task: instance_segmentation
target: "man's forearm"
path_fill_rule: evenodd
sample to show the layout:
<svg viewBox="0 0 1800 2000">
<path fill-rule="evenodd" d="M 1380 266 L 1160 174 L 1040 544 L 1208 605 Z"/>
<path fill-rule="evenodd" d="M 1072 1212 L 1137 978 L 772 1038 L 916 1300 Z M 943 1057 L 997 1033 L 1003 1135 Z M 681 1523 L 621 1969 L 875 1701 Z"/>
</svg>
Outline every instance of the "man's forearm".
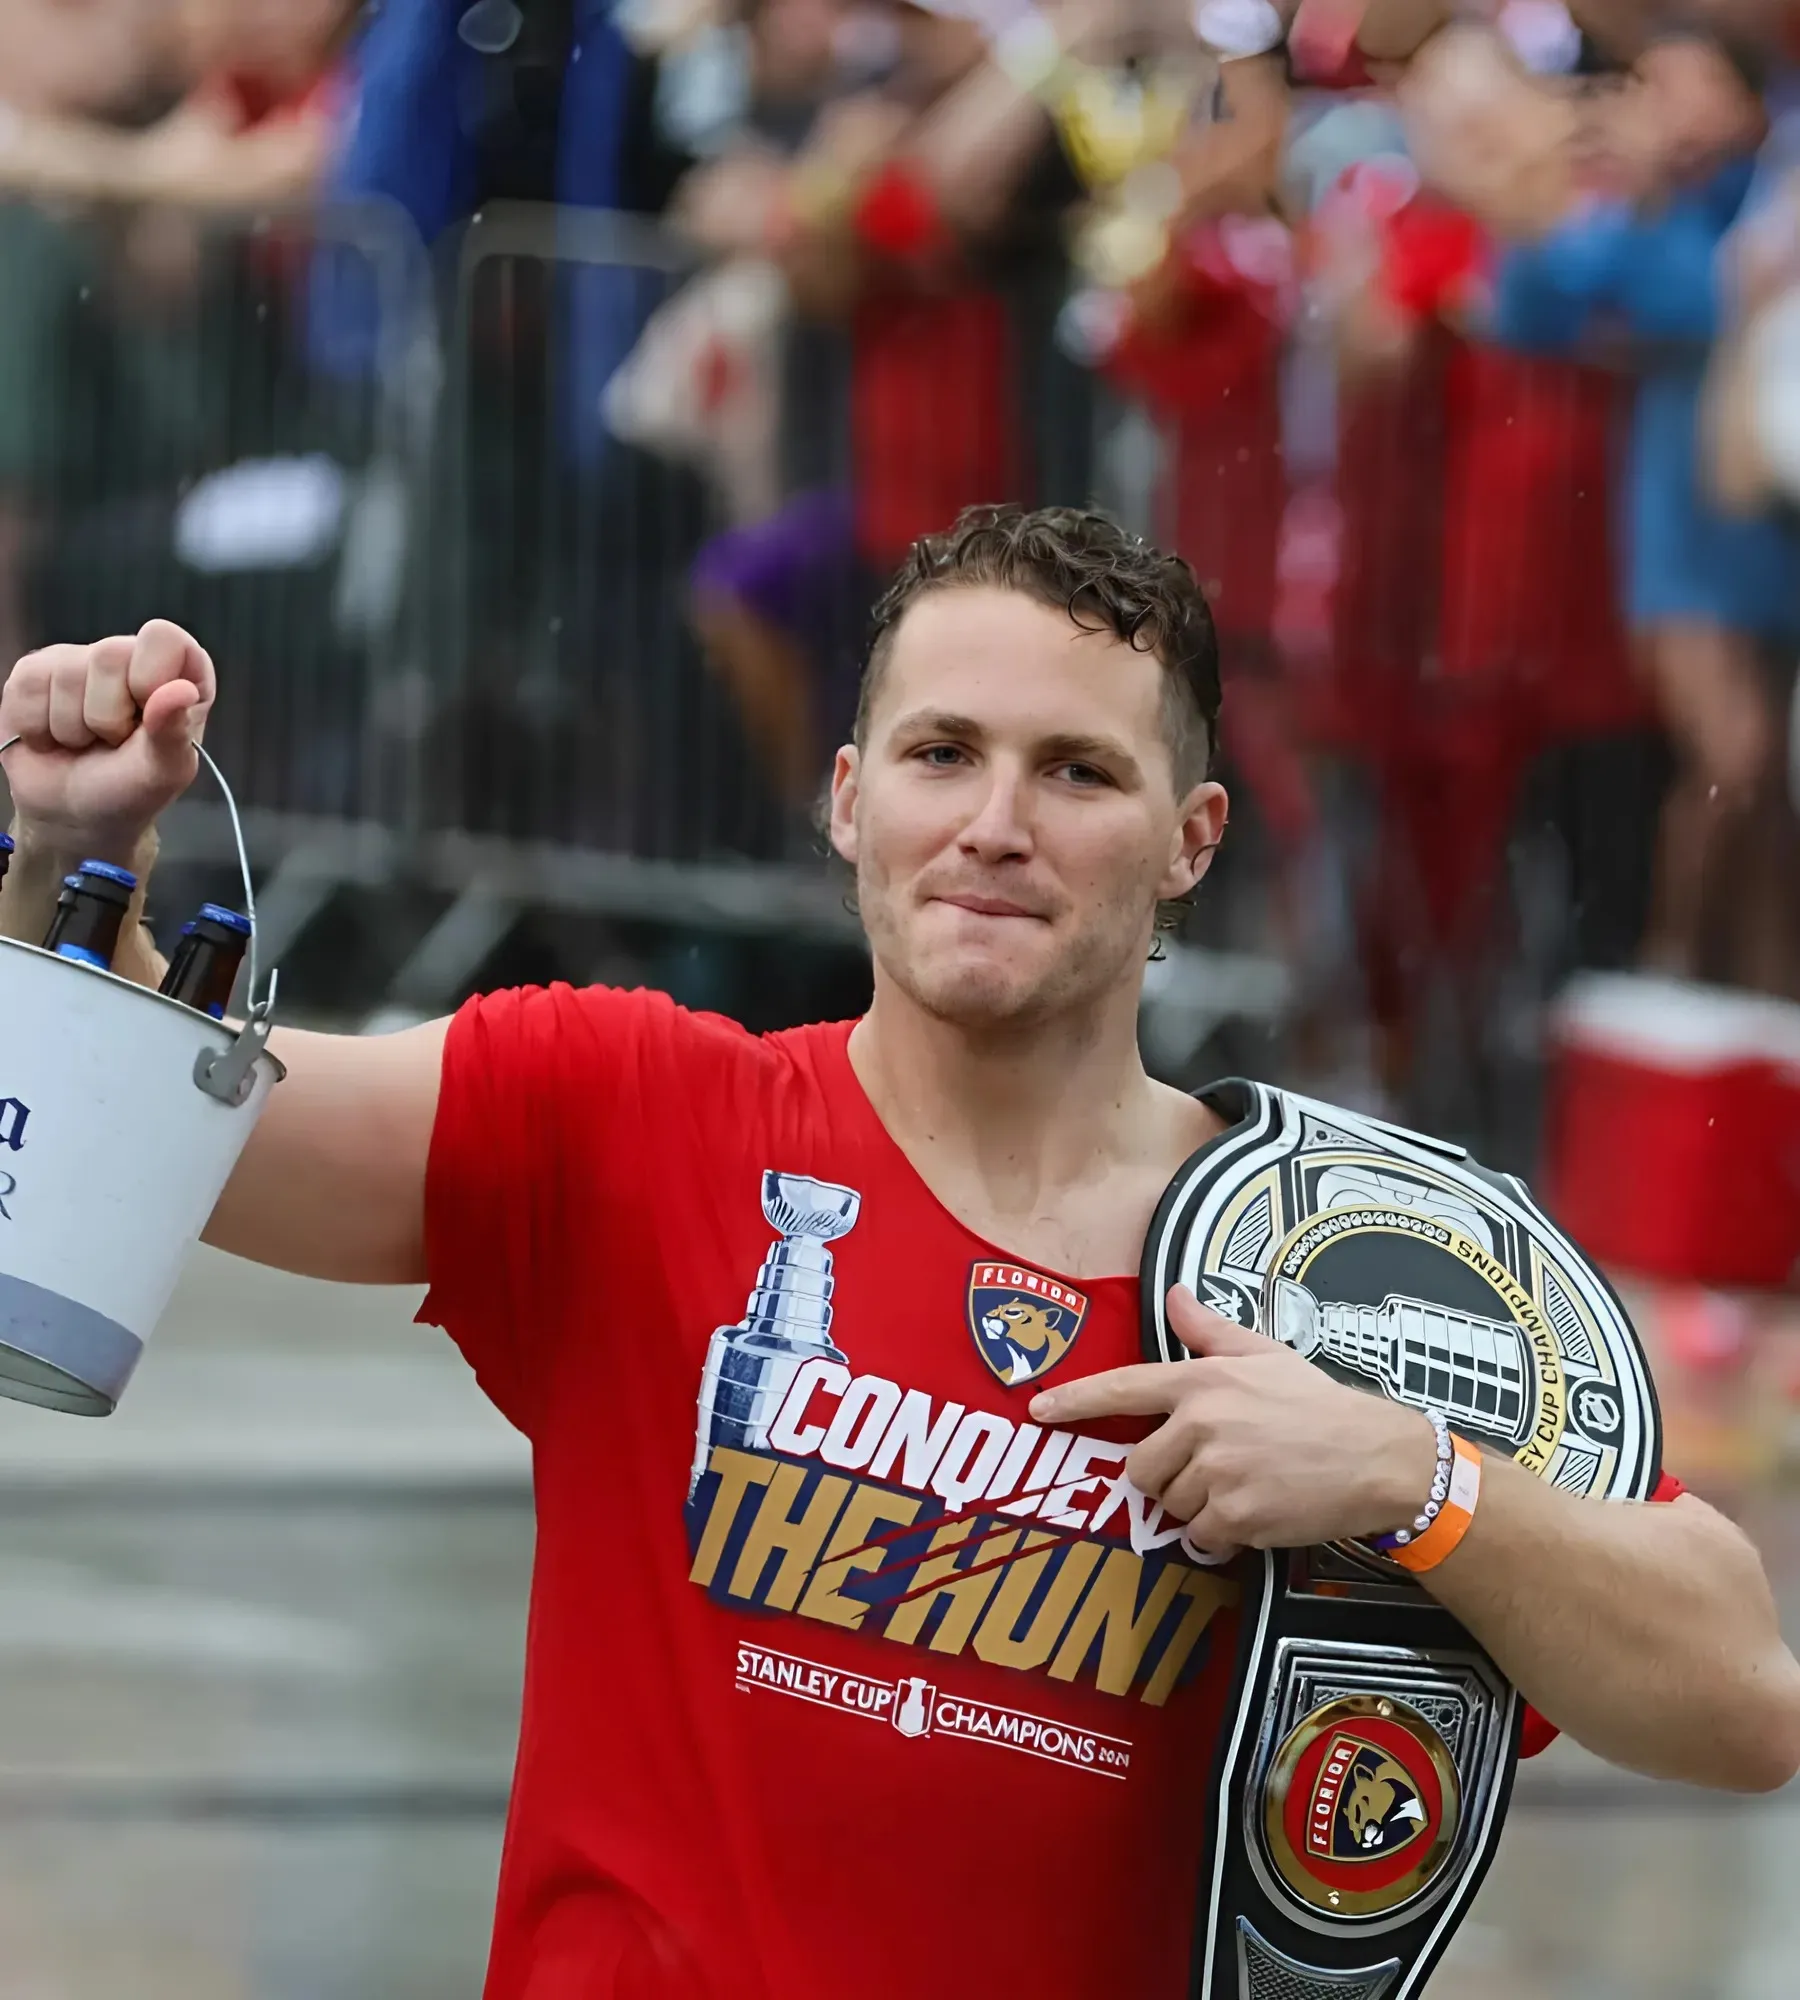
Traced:
<svg viewBox="0 0 1800 2000">
<path fill-rule="evenodd" d="M 92 856 L 63 848 L 53 839 L 24 826 L 15 826 L 16 849 L 0 890 L 0 936 L 40 944 L 49 927 L 65 877 Z M 159 985 L 166 967 L 142 918 L 146 888 L 159 846 L 153 830 L 141 837 L 125 864 L 138 876 L 139 888 L 122 928 L 112 968 L 120 976 L 152 988 Z"/>
<path fill-rule="evenodd" d="M 1463 1544 L 1425 1580 L 1546 1718 L 1599 1756 L 1656 1776 L 1747 1791 L 1775 1789 L 1800 1767 L 1800 1670 L 1782 1640 L 1769 1588 L 1754 1550 L 1734 1526 L 1692 1496 L 1657 1505 L 1575 1499 L 1498 1458 L 1484 1460 L 1481 1502 Z"/>
</svg>

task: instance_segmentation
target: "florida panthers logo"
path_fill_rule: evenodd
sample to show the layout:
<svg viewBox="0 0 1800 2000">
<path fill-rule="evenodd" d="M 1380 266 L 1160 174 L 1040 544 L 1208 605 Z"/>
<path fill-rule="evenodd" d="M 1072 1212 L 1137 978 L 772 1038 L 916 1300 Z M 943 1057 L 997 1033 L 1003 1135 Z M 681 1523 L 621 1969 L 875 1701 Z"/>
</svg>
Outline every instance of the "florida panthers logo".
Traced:
<svg viewBox="0 0 1800 2000">
<path fill-rule="evenodd" d="M 1315 1851 L 1344 1861 L 1390 1855 L 1420 1837 L 1428 1828 L 1428 1817 L 1419 1792 L 1405 1768 L 1382 1748 L 1345 1732 L 1332 1741 L 1320 1771 L 1308 1824 L 1308 1845 Z"/>
<path fill-rule="evenodd" d="M 1358 1694 L 1332 1698 L 1301 1719 L 1273 1755 L 1262 1782 L 1262 1832 L 1267 1852 L 1285 1886 L 1305 1906 L 1341 1917 L 1374 1915 L 1398 1908 L 1419 1894 L 1442 1870 L 1452 1852 L 1461 1820 L 1461 1785 L 1454 1759 L 1433 1721 L 1398 1697 Z"/>
<path fill-rule="evenodd" d="M 1022 1265 L 978 1261 L 970 1267 L 967 1305 L 968 1323 L 978 1351 L 997 1378 L 1011 1387 L 1036 1380 L 1053 1368 L 1067 1353 L 1081 1329 L 1088 1311 L 1088 1296 L 1063 1281 Z"/>
</svg>

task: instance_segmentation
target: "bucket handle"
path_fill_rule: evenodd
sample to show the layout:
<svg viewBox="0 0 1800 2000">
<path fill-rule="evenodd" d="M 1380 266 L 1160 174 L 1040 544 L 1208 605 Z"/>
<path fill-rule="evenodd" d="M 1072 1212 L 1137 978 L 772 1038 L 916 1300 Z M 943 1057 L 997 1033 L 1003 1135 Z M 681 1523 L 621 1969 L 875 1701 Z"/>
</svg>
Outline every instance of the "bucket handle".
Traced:
<svg viewBox="0 0 1800 2000">
<path fill-rule="evenodd" d="M 278 969 L 270 968 L 266 988 L 259 995 L 260 975 L 254 891 L 240 814 L 233 792 L 220 767 L 201 743 L 193 746 L 219 787 L 227 809 L 240 870 L 245 914 L 250 923 L 246 996 L 249 1004 L 245 1022 L 227 1049 L 203 1050 L 195 1062 L 194 1081 L 201 1090 L 234 1108 L 247 1100 L 253 1087 L 256 1061 L 266 1048 L 278 986 Z M 23 740 L 16 734 L 0 744 L 0 756 Z"/>
</svg>

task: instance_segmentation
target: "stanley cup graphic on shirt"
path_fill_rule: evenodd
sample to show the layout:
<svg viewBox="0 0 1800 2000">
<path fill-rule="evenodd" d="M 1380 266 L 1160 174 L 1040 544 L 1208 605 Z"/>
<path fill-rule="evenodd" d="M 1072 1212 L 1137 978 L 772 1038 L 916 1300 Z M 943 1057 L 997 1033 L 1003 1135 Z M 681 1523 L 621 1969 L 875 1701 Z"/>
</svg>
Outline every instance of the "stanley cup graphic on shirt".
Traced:
<svg viewBox="0 0 1800 2000">
<path fill-rule="evenodd" d="M 755 1451 L 764 1447 L 771 1424 L 801 1363 L 814 1357 L 843 1364 L 847 1358 L 831 1341 L 833 1258 L 827 1245 L 854 1228 L 862 1200 L 858 1191 L 802 1176 L 764 1171 L 762 1189 L 763 1213 L 781 1238 L 766 1254 L 740 1324 L 718 1328 L 712 1335 L 699 1397 L 696 1453 L 689 1489 L 691 1497 L 705 1471 L 714 1444 Z"/>
<path fill-rule="evenodd" d="M 1317 1355 L 1377 1382 L 1390 1398 L 1419 1409 L 1436 1408 L 1450 1420 L 1522 1444 L 1532 1427 L 1534 1378 L 1518 1326 L 1413 1298 L 1390 1294 L 1379 1306 L 1320 1302 L 1303 1284 L 1279 1278 L 1275 1286 L 1273 1323 L 1276 1336 L 1309 1360 Z"/>
</svg>

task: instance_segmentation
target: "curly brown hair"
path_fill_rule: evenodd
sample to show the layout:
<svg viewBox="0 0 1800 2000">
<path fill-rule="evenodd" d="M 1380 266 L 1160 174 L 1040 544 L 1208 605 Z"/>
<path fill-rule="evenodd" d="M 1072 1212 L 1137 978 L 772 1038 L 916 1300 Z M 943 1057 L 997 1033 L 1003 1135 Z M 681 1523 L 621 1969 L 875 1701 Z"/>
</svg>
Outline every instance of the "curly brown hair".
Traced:
<svg viewBox="0 0 1800 2000">
<path fill-rule="evenodd" d="M 1162 717 L 1178 790 L 1185 791 L 1206 777 L 1216 747 L 1221 695 L 1217 640 L 1210 611 L 1194 573 L 1185 560 L 1155 548 L 1100 511 L 1055 506 L 1028 510 L 1016 505 L 981 505 L 965 509 L 950 529 L 918 538 L 874 609 L 872 633 L 859 693 L 853 740 L 864 746 L 869 716 L 896 628 L 913 602 L 937 590 L 985 585 L 1015 590 L 1067 615 L 1082 630 L 1111 633 L 1132 648 L 1153 654 L 1163 668 Z"/>
</svg>

